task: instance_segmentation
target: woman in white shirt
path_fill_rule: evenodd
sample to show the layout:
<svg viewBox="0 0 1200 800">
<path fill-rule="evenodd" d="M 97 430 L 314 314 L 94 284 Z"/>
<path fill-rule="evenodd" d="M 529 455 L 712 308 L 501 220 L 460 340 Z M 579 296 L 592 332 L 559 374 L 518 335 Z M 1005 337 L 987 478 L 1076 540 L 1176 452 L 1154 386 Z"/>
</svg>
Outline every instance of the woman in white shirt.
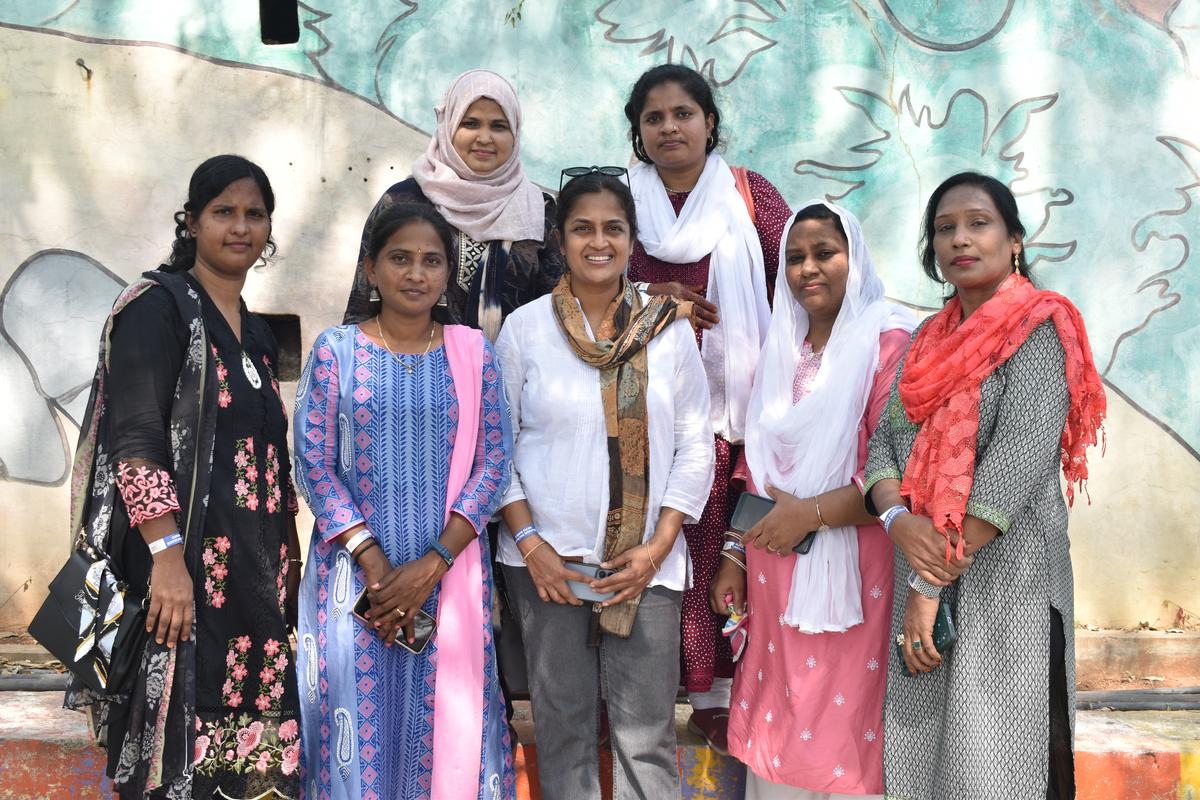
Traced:
<svg viewBox="0 0 1200 800">
<path fill-rule="evenodd" d="M 512 312 L 496 342 L 514 427 L 513 481 L 503 501 L 499 555 L 524 638 L 533 707 L 542 795 L 546 800 L 600 798 L 598 743 L 601 688 L 606 701 L 614 760 L 614 797 L 678 797 L 674 705 L 679 679 L 678 649 L 681 594 L 689 578 L 688 557 L 680 528 L 700 517 L 711 485 L 713 464 L 706 378 L 690 326 L 691 303 L 640 294 L 624 276 L 636 229 L 634 204 L 620 168 L 585 168 L 560 191 L 556 227 L 568 270 L 554 291 Z M 594 565 L 613 571 L 610 577 L 590 578 L 570 567 Z M 576 594 L 605 598 L 585 603 Z"/>
</svg>

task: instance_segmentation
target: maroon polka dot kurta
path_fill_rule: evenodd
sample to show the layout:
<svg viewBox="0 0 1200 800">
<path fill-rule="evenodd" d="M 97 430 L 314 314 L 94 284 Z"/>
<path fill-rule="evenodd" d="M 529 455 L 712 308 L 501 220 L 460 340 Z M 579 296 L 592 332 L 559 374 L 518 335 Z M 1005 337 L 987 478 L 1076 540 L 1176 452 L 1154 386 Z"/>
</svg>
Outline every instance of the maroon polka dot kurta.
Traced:
<svg viewBox="0 0 1200 800">
<path fill-rule="evenodd" d="M 703 515 L 698 524 L 684 526 L 683 531 L 693 563 L 693 587 L 683 594 L 681 650 L 683 680 L 688 691 L 699 692 L 710 690 L 713 677 L 733 677 L 728 645 L 719 632 L 724 619 L 712 613 L 708 603 L 709 586 L 718 565 L 720 548 L 740 486 L 735 488 L 731 482 L 737 448 L 717 436 L 715 440 L 716 455 L 713 487 Z M 779 247 L 784 228 L 791 214 L 789 207 L 777 189 L 758 173 L 747 171 L 747 177 L 755 208 L 754 220 L 763 253 L 768 298 L 772 297 L 778 268 Z M 648 255 L 639 242 L 635 242 L 629 264 L 629 278 L 636 282 L 678 282 L 707 296 L 709 255 L 693 263 L 677 264 L 662 261 Z M 680 213 L 689 193 L 667 193 L 675 212 Z M 697 344 L 702 334 L 697 331 Z"/>
</svg>

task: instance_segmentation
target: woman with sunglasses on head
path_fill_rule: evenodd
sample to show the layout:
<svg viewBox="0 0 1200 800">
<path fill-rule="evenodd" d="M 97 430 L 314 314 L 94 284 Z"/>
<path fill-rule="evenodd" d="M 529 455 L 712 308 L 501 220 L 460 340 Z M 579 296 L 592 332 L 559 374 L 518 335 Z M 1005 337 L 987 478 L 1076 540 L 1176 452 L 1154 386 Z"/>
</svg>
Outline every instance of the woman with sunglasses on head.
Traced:
<svg viewBox="0 0 1200 800">
<path fill-rule="evenodd" d="M 367 217 L 357 267 L 343 322 L 359 322 L 377 313 L 377 302 L 363 265 L 373 221 L 388 206 L 398 202 L 431 204 L 455 229 L 444 301 L 450 321 L 481 329 L 490 341 L 495 341 L 504 318 L 516 308 L 551 291 L 562 272 L 561 256 L 548 240 L 554 221 L 554 200 L 539 189 L 525 176 L 520 158 L 521 110 L 514 88 L 506 79 L 489 70 L 475 69 L 461 74 L 449 86 L 441 104 L 435 109 L 438 125 L 427 149 L 414 163 L 412 176 L 388 189 Z"/>
<path fill-rule="evenodd" d="M 115 303 L 101 340 L 101 355 L 75 462 L 74 524 L 86 526 L 89 542 L 130 587 L 149 587 L 146 639 L 138 641 L 127 683 L 112 674 L 103 696 L 75 685 L 68 691 L 67 707 L 95 704 L 90 718 L 107 741 L 110 775 L 120 798 L 236 798 L 297 797 L 299 786 L 298 701 L 289 644 L 300 564 L 287 442 L 287 416 L 277 382 L 278 347 L 266 321 L 249 311 L 241 295 L 252 268 L 275 247 L 271 237 L 275 195 L 263 169 L 239 155 L 219 155 L 202 162 L 193 172 L 168 261 L 125 289 Z"/>
<path fill-rule="evenodd" d="M 892 634 L 902 657 L 890 659 L 884 718 L 884 778 L 888 795 L 919 800 L 973 800 L 984 797 L 1066 800 L 1075 796 L 1072 739 L 1074 700 L 1073 581 L 1060 469 L 1066 479 L 1068 502 L 1087 475 L 1086 449 L 1097 441 L 1106 407 L 1103 386 L 1094 364 L 1082 317 L 1068 299 L 1030 283 L 1023 228 L 1011 189 L 991 177 L 967 171 L 948 178 L 931 195 L 924 214 L 922 264 L 928 278 L 954 287 L 946 306 L 917 328 L 870 443 L 865 486 L 896 547 Z M 958 624 L 958 641 L 940 653 L 934 632 L 945 627 L 946 612 Z"/>
<path fill-rule="evenodd" d="M 663 798 L 679 796 L 673 704 L 678 686 L 679 608 L 687 571 L 687 552 L 679 528 L 701 514 L 711 481 L 712 454 L 705 375 L 687 318 L 691 303 L 641 294 L 624 276 L 637 228 L 632 196 L 613 168 L 596 168 L 568 181 L 559 195 L 556 231 L 568 270 L 552 293 L 512 313 L 497 343 L 511 409 L 514 435 L 513 482 L 503 501 L 499 556 L 522 629 L 529 671 L 541 791 L 546 800 L 598 800 L 600 792 L 598 749 L 601 690 L 606 700 L 614 763 L 614 798 Z"/>
<path fill-rule="evenodd" d="M 744 439 L 745 415 L 756 364 L 770 318 L 769 298 L 775 282 L 779 244 L 790 212 L 779 192 L 762 176 L 742 168 L 731 169 L 716 150 L 721 138 L 721 116 L 707 80 L 691 68 L 669 64 L 651 68 L 635 82 L 625 109 L 637 163 L 629 174 L 640 220 L 638 240 L 630 257 L 629 277 L 651 294 L 664 294 L 695 303 L 696 327 L 711 397 L 710 430 L 715 440 L 715 480 L 704 513 L 697 524 L 685 526 L 684 533 L 694 569 L 694 587 L 685 592 L 683 606 L 682 654 L 685 684 L 695 711 L 687 726 L 724 753 L 732 667 L 727 643 L 720 635 L 721 620 L 709 608 L 708 587 L 717 567 L 722 540 L 730 519 L 735 446 Z"/>
<path fill-rule="evenodd" d="M 870 433 L 876 427 L 915 320 L 909 312 L 886 301 L 858 220 L 847 210 L 818 200 L 805 204 L 795 216 L 782 245 L 772 321 L 757 371 L 748 415 L 745 453 L 751 477 L 749 489 L 777 501 L 769 513 L 742 536 L 730 532 L 712 588 L 713 610 L 725 611 L 729 594 L 735 609 L 746 615 L 746 640 L 734 678 L 729 735 L 731 752 L 749 766 L 746 800 L 827 800 L 882 795 L 882 713 L 891 611 L 892 546 L 864 505 L 861 474 Z M 803 555 L 792 549 L 814 536 Z"/>
<path fill-rule="evenodd" d="M 509 474 L 508 412 L 492 346 L 477 329 L 441 323 L 433 312 L 449 278 L 454 231 L 426 204 L 394 204 L 376 216 L 364 261 L 364 273 L 381 298 L 379 314 L 361 323 L 330 328 L 318 336 L 297 389 L 295 435 L 298 482 L 315 517 L 308 567 L 301 587 L 298 659 L 306 781 L 309 798 L 511 798 L 516 794 L 511 751 L 491 636 L 491 568 L 487 536 L 479 535 L 498 504 Z"/>
</svg>

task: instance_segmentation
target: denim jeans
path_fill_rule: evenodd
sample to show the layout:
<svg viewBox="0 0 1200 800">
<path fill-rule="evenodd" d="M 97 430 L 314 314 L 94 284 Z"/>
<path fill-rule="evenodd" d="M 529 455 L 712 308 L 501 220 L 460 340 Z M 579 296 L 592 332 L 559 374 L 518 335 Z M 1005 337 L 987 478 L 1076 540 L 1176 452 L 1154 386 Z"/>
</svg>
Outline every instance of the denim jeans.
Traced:
<svg viewBox="0 0 1200 800">
<path fill-rule="evenodd" d="M 505 577 L 524 640 L 537 747 L 538 778 L 544 800 L 600 800 L 598 737 L 601 690 L 607 703 L 613 762 L 614 800 L 678 797 L 680 793 L 675 725 L 675 701 L 679 683 L 680 592 L 654 587 L 643 592 L 632 633 L 627 640 L 605 633 L 598 648 L 587 646 L 593 605 L 571 606 L 541 601 L 526 568 L 504 566 Z"/>
</svg>

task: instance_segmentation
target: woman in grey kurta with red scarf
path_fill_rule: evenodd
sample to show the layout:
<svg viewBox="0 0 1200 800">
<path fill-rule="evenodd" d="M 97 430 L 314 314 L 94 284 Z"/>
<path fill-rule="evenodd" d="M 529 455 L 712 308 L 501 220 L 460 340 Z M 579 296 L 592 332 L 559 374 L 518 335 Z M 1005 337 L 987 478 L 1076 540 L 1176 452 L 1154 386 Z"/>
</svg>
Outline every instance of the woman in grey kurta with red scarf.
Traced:
<svg viewBox="0 0 1200 800">
<path fill-rule="evenodd" d="M 1074 700 L 1073 583 L 1060 465 L 1072 499 L 1073 485 L 1087 478 L 1086 448 L 1096 442 L 1106 405 L 1079 312 L 1061 295 L 1035 289 L 1027 278 L 1022 227 L 1011 191 L 994 179 L 964 172 L 947 180 L 933 194 L 926 213 L 924 265 L 930 277 L 954 285 L 954 297 L 916 331 L 869 447 L 866 486 L 896 546 L 893 630 L 904 659 L 890 658 L 884 717 L 884 780 L 886 796 L 911 800 L 972 800 L 993 796 L 1021 800 L 1074 797 L 1072 738 Z M 948 602 L 960 637 L 952 649 L 938 654 L 931 638 L 939 602 Z"/>
</svg>

